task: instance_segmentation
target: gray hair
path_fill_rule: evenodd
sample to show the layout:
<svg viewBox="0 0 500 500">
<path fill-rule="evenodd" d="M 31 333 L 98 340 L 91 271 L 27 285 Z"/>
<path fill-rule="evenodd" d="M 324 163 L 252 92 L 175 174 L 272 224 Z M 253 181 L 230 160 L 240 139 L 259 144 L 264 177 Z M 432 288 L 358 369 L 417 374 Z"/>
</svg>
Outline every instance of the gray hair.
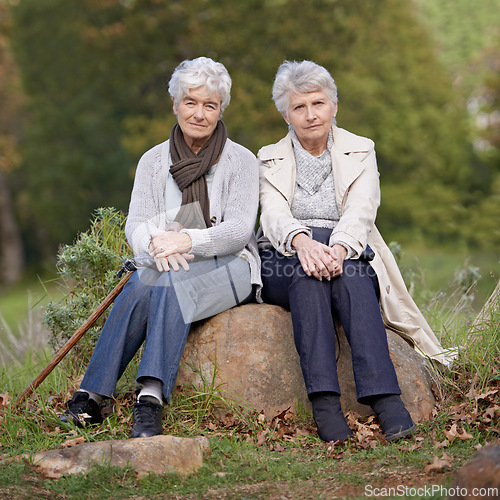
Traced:
<svg viewBox="0 0 500 500">
<path fill-rule="evenodd" d="M 299 94 L 313 92 L 320 90 L 325 92 L 333 105 L 338 101 L 336 85 L 332 76 L 324 67 L 308 60 L 299 62 L 295 61 L 284 61 L 277 71 L 272 91 L 272 97 L 278 111 L 286 117 L 290 101 L 290 94 L 295 93 Z"/>
<path fill-rule="evenodd" d="M 188 94 L 189 90 L 204 86 L 209 94 L 215 94 L 219 96 L 221 100 L 221 114 L 230 102 L 230 93 L 232 82 L 229 73 L 223 64 L 206 57 L 199 57 L 192 60 L 185 60 L 178 65 L 171 76 L 169 83 L 168 90 L 175 103 L 178 104 L 184 95 Z"/>
</svg>

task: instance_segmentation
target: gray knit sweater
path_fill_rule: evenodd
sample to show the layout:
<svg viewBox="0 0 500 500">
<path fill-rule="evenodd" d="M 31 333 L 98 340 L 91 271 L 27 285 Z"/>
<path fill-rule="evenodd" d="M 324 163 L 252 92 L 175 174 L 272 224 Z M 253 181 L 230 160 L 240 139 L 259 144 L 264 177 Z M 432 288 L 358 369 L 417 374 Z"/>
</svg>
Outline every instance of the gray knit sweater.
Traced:
<svg viewBox="0 0 500 500">
<path fill-rule="evenodd" d="M 207 257 L 241 252 L 244 249 L 250 263 L 252 284 L 261 284 L 260 271 L 260 262 L 254 232 L 259 196 L 259 176 L 257 160 L 251 152 L 242 146 L 228 139 L 216 168 L 210 193 L 210 215 L 214 226 L 204 229 L 185 229 L 192 241 L 191 254 Z M 128 241 L 136 255 L 147 251 L 152 233 L 164 230 L 169 221 L 166 217 L 165 188 L 169 167 L 169 140 L 146 152 L 139 161 L 134 182 L 125 230 Z"/>
</svg>

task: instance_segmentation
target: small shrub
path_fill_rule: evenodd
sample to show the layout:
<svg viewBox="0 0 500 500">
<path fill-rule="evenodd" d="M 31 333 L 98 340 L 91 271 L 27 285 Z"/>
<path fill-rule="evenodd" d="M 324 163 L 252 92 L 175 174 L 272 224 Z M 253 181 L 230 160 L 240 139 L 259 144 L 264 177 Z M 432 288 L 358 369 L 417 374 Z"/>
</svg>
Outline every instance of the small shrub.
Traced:
<svg viewBox="0 0 500 500">
<path fill-rule="evenodd" d="M 63 246 L 58 253 L 57 268 L 60 284 L 68 291 L 62 301 L 49 303 L 45 310 L 44 320 L 50 331 L 49 342 L 55 348 L 60 347 L 86 320 L 118 282 L 117 272 L 124 260 L 133 254 L 124 235 L 125 218 L 124 214 L 112 208 L 98 208 L 95 213 L 88 231 L 79 235 L 74 244 Z M 94 346 L 107 315 L 106 311 L 75 348 L 79 355 L 87 356 Z"/>
</svg>

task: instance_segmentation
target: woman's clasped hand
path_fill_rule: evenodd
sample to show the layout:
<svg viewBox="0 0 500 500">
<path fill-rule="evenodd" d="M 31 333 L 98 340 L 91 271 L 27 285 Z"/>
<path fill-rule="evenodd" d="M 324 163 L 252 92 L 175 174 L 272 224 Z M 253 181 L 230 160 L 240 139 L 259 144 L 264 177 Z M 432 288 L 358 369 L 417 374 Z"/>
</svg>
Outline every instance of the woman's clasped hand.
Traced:
<svg viewBox="0 0 500 500">
<path fill-rule="evenodd" d="M 195 255 L 188 253 L 191 249 L 191 240 L 188 234 L 177 232 L 171 230 L 169 231 L 164 231 L 151 235 L 151 242 L 148 248 L 150 256 L 154 258 L 158 271 L 170 272 L 170 269 L 177 271 L 181 268 L 188 272 L 189 268 L 189 261 L 193 260 Z"/>
<path fill-rule="evenodd" d="M 347 254 L 347 250 L 342 245 L 335 245 L 332 247 L 323 244 L 312 239 L 303 233 L 298 233 L 292 240 L 292 245 L 295 249 L 303 269 L 306 274 L 314 277 L 321 281 L 324 278 L 329 280 L 342 273 L 344 260 Z"/>
</svg>

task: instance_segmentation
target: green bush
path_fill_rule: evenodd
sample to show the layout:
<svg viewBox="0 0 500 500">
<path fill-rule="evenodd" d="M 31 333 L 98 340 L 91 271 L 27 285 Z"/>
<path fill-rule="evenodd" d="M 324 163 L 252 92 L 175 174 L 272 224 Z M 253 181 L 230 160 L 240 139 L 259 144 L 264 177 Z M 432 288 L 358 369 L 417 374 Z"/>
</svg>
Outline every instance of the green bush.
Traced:
<svg viewBox="0 0 500 500">
<path fill-rule="evenodd" d="M 58 253 L 57 268 L 60 283 L 67 291 L 62 301 L 49 303 L 45 310 L 44 320 L 50 331 L 50 343 L 55 348 L 60 347 L 84 322 L 119 281 L 117 274 L 124 260 L 133 254 L 124 235 L 125 215 L 113 208 L 98 208 L 95 213 L 88 231 L 79 235 L 73 245 L 64 245 Z M 85 336 L 77 348 L 80 355 L 90 351 L 95 343 L 109 311 L 106 311 Z"/>
</svg>

